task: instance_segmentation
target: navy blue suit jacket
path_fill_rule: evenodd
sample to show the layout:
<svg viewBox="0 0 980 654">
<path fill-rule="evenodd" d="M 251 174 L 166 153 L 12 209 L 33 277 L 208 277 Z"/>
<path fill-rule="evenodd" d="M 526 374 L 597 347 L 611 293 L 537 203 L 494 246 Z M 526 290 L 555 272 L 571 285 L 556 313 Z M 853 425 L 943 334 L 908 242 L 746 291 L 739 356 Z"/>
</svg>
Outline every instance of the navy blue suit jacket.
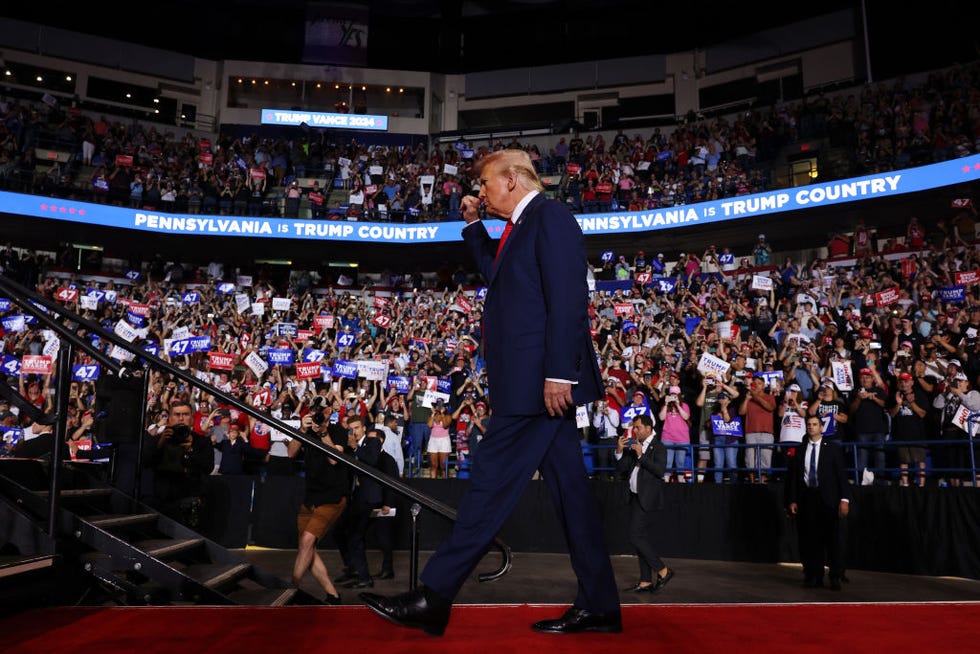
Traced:
<svg viewBox="0 0 980 654">
<path fill-rule="evenodd" d="M 546 378 L 574 381 L 572 396 L 576 405 L 588 403 L 603 395 L 601 376 L 591 335 L 588 313 L 587 263 L 583 234 L 573 216 L 563 204 L 539 194 L 524 208 L 495 264 L 498 239 L 491 238 L 483 222 L 472 223 L 463 229 L 464 240 L 487 284 L 483 320 L 484 335 L 483 344 L 493 413 L 502 416 L 528 416 L 544 413 L 543 386 Z"/>
</svg>

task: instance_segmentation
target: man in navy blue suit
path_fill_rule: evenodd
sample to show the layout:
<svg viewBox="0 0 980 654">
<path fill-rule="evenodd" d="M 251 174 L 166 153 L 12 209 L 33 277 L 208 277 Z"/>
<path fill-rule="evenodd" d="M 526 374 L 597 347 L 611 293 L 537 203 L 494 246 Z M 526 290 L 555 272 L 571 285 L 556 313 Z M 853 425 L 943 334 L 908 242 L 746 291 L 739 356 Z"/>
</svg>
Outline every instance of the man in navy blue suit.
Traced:
<svg viewBox="0 0 980 654">
<path fill-rule="evenodd" d="M 583 233 L 571 213 L 559 202 L 546 198 L 529 156 L 522 150 L 500 150 L 480 161 L 480 196 L 462 198 L 463 238 L 487 283 L 483 317 L 484 351 L 493 413 L 471 475 L 471 486 L 459 507 L 453 532 L 428 561 L 417 590 L 391 597 L 362 592 L 361 597 L 370 608 L 395 623 L 441 636 L 448 622 L 452 602 L 514 508 L 536 470 L 549 486 L 563 524 L 573 569 L 578 577 L 578 596 L 562 617 L 533 624 L 532 629 L 545 633 L 621 632 L 619 597 L 608 552 L 603 539 L 599 509 L 586 474 L 575 415 L 576 407 L 601 398 L 603 389 L 588 318 L 587 264 Z M 488 213 L 507 222 L 500 240 L 492 239 L 480 216 L 481 202 Z"/>
</svg>

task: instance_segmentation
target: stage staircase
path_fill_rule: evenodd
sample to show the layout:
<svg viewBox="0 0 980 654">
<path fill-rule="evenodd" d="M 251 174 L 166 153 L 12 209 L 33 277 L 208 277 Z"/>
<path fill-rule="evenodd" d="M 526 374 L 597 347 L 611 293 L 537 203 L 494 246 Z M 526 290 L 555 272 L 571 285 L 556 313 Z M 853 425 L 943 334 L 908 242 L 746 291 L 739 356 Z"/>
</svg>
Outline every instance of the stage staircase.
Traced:
<svg viewBox="0 0 980 654">
<path fill-rule="evenodd" d="M 65 569 L 96 582 L 97 592 L 86 591 L 86 595 L 101 604 L 138 605 L 244 605 L 267 606 L 314 605 L 323 603 L 306 592 L 263 570 L 198 533 L 97 479 L 76 471 L 63 477 L 73 480 L 72 487 L 60 490 L 56 515 L 57 538 L 53 541 Z M 35 528 L 40 529 L 47 521 L 50 491 L 28 486 L 4 474 L 4 468 L 0 465 L 0 501 L 18 509 L 5 514 L 35 521 Z"/>
</svg>

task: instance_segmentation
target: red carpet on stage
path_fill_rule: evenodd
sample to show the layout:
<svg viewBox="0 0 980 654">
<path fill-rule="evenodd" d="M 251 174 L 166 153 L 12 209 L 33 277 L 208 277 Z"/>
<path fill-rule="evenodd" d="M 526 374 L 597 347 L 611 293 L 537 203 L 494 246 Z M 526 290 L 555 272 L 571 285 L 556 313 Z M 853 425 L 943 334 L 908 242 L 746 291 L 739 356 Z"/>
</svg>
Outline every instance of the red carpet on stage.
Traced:
<svg viewBox="0 0 980 654">
<path fill-rule="evenodd" d="M 670 654 L 740 652 L 792 654 L 838 652 L 969 652 L 980 648 L 980 603 L 854 604 L 836 603 L 780 605 L 674 605 L 624 606 L 624 633 L 559 636 L 532 632 L 528 625 L 539 619 L 557 617 L 565 607 L 532 605 L 455 607 L 446 633 L 441 639 L 390 624 L 363 607 L 212 607 L 50 608 L 25 611 L 0 619 L 0 652 L 33 653 L 70 652 L 74 654 L 228 653 L 247 654 L 259 652 L 403 652 L 584 653 L 650 651 Z"/>
</svg>

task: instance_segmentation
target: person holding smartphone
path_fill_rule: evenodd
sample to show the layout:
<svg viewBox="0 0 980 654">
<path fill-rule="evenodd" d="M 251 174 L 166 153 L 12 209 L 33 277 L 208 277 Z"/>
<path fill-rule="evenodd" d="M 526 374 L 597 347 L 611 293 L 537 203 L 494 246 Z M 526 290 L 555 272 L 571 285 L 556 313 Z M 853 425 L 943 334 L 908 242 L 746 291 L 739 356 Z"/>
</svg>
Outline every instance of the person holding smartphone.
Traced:
<svg viewBox="0 0 980 654">
<path fill-rule="evenodd" d="M 632 420 L 629 431 L 618 438 L 615 453 L 617 477 L 626 480 L 630 491 L 630 506 L 629 539 L 637 553 L 640 571 L 640 580 L 624 591 L 636 593 L 654 593 L 659 591 L 674 577 L 674 571 L 665 564 L 656 553 L 650 538 L 656 529 L 655 520 L 663 505 L 663 487 L 668 455 L 667 449 L 656 435 L 652 418 L 649 414 L 640 414 Z M 653 578 L 654 570 L 658 574 L 655 582 Z"/>
</svg>

